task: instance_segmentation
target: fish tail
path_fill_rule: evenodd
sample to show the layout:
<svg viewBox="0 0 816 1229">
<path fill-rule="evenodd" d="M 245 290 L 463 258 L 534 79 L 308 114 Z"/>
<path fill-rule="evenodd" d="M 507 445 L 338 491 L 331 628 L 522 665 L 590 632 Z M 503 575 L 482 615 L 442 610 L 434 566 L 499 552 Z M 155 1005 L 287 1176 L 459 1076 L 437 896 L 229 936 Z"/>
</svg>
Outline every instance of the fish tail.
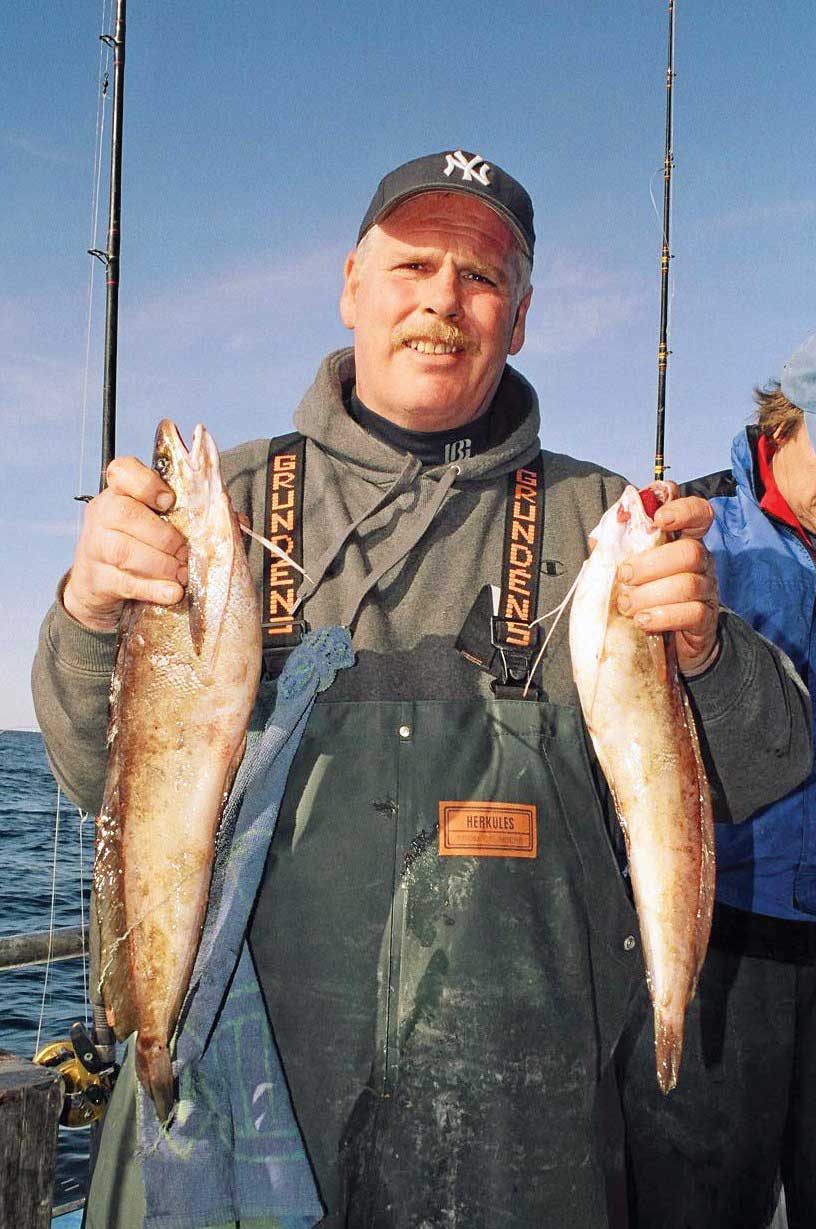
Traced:
<svg viewBox="0 0 816 1229">
<path fill-rule="evenodd" d="M 655 1029 L 655 1047 L 657 1080 L 662 1093 L 667 1094 L 674 1089 L 677 1083 L 682 1055 L 684 1034 L 684 1020 L 682 1016 L 678 1023 L 666 1019 L 656 1008 L 654 1015 Z"/>
<path fill-rule="evenodd" d="M 154 1102 L 159 1120 L 164 1123 L 170 1117 L 175 1101 L 174 1077 L 167 1043 L 143 1038 L 141 1034 L 137 1037 L 135 1059 L 136 1071 L 139 1079 Z"/>
</svg>

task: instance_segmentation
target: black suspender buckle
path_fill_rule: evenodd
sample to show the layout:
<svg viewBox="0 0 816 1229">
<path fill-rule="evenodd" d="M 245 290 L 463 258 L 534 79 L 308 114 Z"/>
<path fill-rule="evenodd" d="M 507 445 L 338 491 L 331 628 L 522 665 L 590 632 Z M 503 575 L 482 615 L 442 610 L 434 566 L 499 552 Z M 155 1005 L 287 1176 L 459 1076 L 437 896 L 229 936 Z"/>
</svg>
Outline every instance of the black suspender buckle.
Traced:
<svg viewBox="0 0 816 1229">
<path fill-rule="evenodd" d="M 539 627 L 510 622 L 498 616 L 493 616 L 490 621 L 491 633 L 491 643 L 495 651 L 492 665 L 495 676 L 491 684 L 491 689 L 498 698 L 528 698 L 535 700 L 539 698 L 539 688 L 528 682 L 539 641 Z"/>
<path fill-rule="evenodd" d="M 309 629 L 308 624 L 304 619 L 291 618 L 287 619 L 276 618 L 261 623 L 262 635 L 262 649 L 264 672 L 268 677 L 278 677 L 289 655 L 295 647 L 301 643 Z"/>
</svg>

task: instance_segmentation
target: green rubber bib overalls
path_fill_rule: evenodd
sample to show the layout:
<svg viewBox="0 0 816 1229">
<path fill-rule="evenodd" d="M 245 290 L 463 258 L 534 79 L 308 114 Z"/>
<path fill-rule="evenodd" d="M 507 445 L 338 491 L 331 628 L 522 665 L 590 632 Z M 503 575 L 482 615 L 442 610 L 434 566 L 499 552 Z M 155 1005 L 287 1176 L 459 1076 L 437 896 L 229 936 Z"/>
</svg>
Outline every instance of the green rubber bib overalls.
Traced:
<svg viewBox="0 0 816 1229">
<path fill-rule="evenodd" d="M 542 1226 L 602 1229 L 608 1222 L 596 1109 L 599 1074 L 618 1039 L 632 987 L 643 977 L 636 919 L 607 834 L 577 711 L 527 699 L 338 703 L 328 694 L 316 705 L 293 766 L 249 937 L 301 1128 L 332 1229 L 485 1229 Z"/>
</svg>

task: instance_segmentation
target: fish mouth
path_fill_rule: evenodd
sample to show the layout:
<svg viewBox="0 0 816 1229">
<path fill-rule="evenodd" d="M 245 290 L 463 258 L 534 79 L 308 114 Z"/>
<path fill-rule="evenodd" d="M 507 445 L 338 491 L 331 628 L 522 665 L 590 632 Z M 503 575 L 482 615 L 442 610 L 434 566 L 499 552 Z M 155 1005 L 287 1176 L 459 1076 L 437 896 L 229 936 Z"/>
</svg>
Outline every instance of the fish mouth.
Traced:
<svg viewBox="0 0 816 1229">
<path fill-rule="evenodd" d="M 166 482 L 175 490 L 173 479 L 182 472 L 184 465 L 188 463 L 189 454 L 183 439 L 177 427 L 171 420 L 164 418 L 158 424 L 155 436 L 153 455 L 153 467 Z"/>
</svg>

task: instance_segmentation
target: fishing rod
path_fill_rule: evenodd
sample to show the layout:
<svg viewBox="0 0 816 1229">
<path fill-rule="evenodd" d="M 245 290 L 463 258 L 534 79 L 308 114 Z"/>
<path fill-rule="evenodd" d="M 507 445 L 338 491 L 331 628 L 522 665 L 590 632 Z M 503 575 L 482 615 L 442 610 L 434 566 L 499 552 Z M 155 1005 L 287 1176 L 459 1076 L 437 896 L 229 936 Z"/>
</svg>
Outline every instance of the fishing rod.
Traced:
<svg viewBox="0 0 816 1229">
<path fill-rule="evenodd" d="M 106 268 L 106 306 L 102 425 L 101 464 L 99 490 L 104 490 L 106 470 L 115 453 L 119 289 L 120 271 L 121 202 L 126 18 L 126 0 L 117 0 L 114 34 L 103 34 L 99 38 L 113 49 L 113 89 L 108 230 L 106 250 L 91 249 L 90 254 L 100 260 Z"/>
<path fill-rule="evenodd" d="M 668 60 L 666 80 L 666 111 L 664 167 L 663 226 L 660 266 L 661 270 L 660 315 L 660 324 L 658 354 L 658 375 L 657 420 L 654 471 L 655 480 L 662 480 L 665 472 L 664 447 L 666 389 L 669 350 L 668 345 L 669 295 L 669 267 L 672 256 L 670 248 L 671 183 L 674 162 L 672 145 L 675 19 L 674 0 L 668 0 L 669 14 L 668 47 Z"/>
<path fill-rule="evenodd" d="M 101 460 L 99 492 L 106 486 L 106 470 L 115 453 L 119 281 L 126 13 L 126 0 L 117 0 L 114 34 L 100 34 L 100 40 L 113 50 L 113 88 L 107 249 L 89 249 L 89 253 L 106 267 L 106 303 Z M 118 1070 L 114 1034 L 108 1023 L 103 1005 L 91 994 L 92 1021 L 90 1034 L 79 1021 L 71 1027 L 69 1038 L 47 1044 L 34 1055 L 34 1062 L 58 1070 L 62 1076 L 65 1092 L 60 1121 L 70 1128 L 91 1125 L 91 1173 L 96 1152 L 98 1123 L 105 1111 Z M 98 931 L 95 897 L 91 892 L 89 938 L 91 982 L 97 981 L 99 964 Z M 50 934 L 47 965 L 53 957 Z M 81 950 L 84 958 L 86 936 L 83 929 Z M 90 500 L 90 496 L 77 496 L 82 501 Z"/>
</svg>

